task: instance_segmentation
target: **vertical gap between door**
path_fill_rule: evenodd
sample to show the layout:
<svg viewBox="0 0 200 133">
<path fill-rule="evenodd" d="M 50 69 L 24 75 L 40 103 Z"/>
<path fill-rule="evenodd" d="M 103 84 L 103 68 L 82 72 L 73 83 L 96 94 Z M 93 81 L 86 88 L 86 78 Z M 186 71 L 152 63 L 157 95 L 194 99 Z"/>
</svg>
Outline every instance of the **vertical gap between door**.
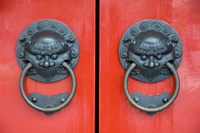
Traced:
<svg viewBox="0 0 200 133">
<path fill-rule="evenodd" d="M 96 0 L 96 5 L 95 3 L 96 9 L 96 15 L 95 20 L 96 18 L 96 23 L 95 27 L 96 31 L 95 33 L 96 33 L 95 45 L 96 43 L 95 50 L 95 89 L 96 87 L 95 92 L 95 133 L 99 133 L 99 59 L 100 61 L 99 56 L 99 49 L 100 51 L 99 46 L 100 41 L 99 37 L 100 38 L 99 34 L 100 30 L 99 27 L 100 29 L 100 21 L 99 23 L 100 11 L 99 12 L 100 1 L 98 0 Z"/>
</svg>

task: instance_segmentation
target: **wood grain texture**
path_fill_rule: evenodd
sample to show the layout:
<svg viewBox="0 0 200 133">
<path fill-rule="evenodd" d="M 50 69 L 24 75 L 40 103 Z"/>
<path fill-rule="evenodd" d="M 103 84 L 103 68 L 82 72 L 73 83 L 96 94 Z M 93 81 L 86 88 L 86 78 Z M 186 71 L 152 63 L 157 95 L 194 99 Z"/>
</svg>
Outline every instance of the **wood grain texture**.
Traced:
<svg viewBox="0 0 200 133">
<path fill-rule="evenodd" d="M 200 114 L 199 98 L 200 94 L 200 64 L 199 60 L 200 54 L 200 1 L 198 0 L 125 0 L 121 1 L 111 0 L 100 0 L 100 133 L 199 133 L 200 129 L 199 125 L 200 121 L 199 113 Z M 127 28 L 133 24 L 144 19 L 156 19 L 165 21 L 175 28 L 181 37 L 183 45 L 183 56 L 182 63 L 178 69 L 179 77 L 180 75 L 181 86 L 179 95 L 175 102 L 168 108 L 160 112 L 153 116 L 149 116 L 133 107 L 128 101 L 123 91 L 123 80 L 125 73 L 120 63 L 118 56 L 118 48 L 121 37 Z M 173 92 L 174 80 L 172 76 L 171 77 L 161 82 L 155 83 L 142 83 L 130 78 L 129 81 L 129 92 L 141 92 L 147 95 L 152 95 L 159 94 L 163 92 Z"/>
<path fill-rule="evenodd" d="M 94 105 L 95 83 L 95 0 L 0 0 L 0 48 L 1 52 L 0 59 L 0 127 L 0 133 L 94 133 Z M 77 90 L 74 97 L 69 105 L 65 108 L 51 116 L 48 116 L 29 107 L 22 98 L 19 91 L 19 77 L 22 71 L 18 65 L 15 54 L 16 43 L 21 31 L 29 24 L 40 19 L 47 19 L 47 18 L 61 21 L 67 24 L 73 31 L 78 39 L 80 47 L 80 57 L 77 65 L 74 70 L 77 80 Z M 48 84 L 41 83 L 31 80 L 30 78 L 26 78 L 25 85 L 27 92 L 38 92 L 42 94 L 51 95 L 70 91 L 71 81 L 69 77 L 59 82 Z"/>
</svg>

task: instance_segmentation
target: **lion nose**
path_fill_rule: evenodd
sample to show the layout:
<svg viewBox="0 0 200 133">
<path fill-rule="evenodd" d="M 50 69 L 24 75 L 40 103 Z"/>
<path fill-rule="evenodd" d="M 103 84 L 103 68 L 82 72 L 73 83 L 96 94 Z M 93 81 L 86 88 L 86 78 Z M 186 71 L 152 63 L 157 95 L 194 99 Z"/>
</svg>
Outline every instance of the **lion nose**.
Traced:
<svg viewBox="0 0 200 133">
<path fill-rule="evenodd" d="M 43 67 L 47 68 L 50 67 L 54 67 L 55 66 L 55 62 L 51 61 L 49 57 L 47 56 L 46 55 L 44 61 L 39 63 L 40 66 Z"/>
<path fill-rule="evenodd" d="M 49 61 L 45 61 L 44 63 L 44 67 L 49 67 L 50 65 Z"/>
</svg>

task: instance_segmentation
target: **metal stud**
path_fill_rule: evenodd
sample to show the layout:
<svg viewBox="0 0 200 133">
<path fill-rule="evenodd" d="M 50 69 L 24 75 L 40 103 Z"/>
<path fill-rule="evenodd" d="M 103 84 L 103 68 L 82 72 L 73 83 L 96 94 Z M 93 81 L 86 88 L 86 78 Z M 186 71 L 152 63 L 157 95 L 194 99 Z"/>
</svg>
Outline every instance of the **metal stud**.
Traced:
<svg viewBox="0 0 200 133">
<path fill-rule="evenodd" d="M 33 103 L 36 103 L 37 102 L 37 98 L 33 97 L 32 100 Z"/>
<path fill-rule="evenodd" d="M 62 102 L 60 103 L 64 103 L 66 99 L 64 98 L 63 97 L 60 101 Z"/>
<path fill-rule="evenodd" d="M 163 101 L 165 103 L 169 100 L 166 98 L 164 98 Z"/>
<path fill-rule="evenodd" d="M 139 98 L 138 97 L 134 97 L 134 101 L 137 102 L 139 101 Z"/>
</svg>

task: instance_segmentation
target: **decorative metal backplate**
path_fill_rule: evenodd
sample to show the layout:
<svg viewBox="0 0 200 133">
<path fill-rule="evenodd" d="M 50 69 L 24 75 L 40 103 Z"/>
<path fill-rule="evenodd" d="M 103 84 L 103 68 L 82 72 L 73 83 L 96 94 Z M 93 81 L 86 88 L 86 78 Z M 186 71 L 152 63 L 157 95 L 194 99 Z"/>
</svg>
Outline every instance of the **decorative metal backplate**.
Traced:
<svg viewBox="0 0 200 133">
<path fill-rule="evenodd" d="M 17 59 L 19 64 L 22 69 L 26 66 L 26 64 L 30 62 L 33 66 L 27 74 L 33 79 L 42 82 L 54 82 L 62 79 L 68 75 L 67 70 L 61 65 L 64 61 L 68 63 L 71 68 L 75 67 L 77 63 L 79 55 L 79 47 L 77 39 L 71 29 L 63 23 L 56 20 L 46 19 L 44 20 L 40 20 L 31 24 L 24 29 L 20 35 L 17 42 L 16 53 Z"/>
<path fill-rule="evenodd" d="M 60 105 L 67 99 L 68 95 L 67 93 L 62 93 L 57 95 L 49 96 L 51 97 L 44 95 L 42 95 L 38 93 L 31 93 L 28 97 L 28 99 L 34 103 L 36 105 L 42 108 L 50 108 L 55 107 Z"/>
<path fill-rule="evenodd" d="M 181 61 L 182 57 L 182 43 L 180 38 L 177 32 L 168 24 L 162 21 L 156 20 L 145 20 L 137 23 L 128 28 L 121 38 L 119 49 L 119 53 L 120 61 L 124 69 L 127 70 L 131 63 L 136 63 L 136 67 L 131 73 L 131 77 L 143 82 L 155 82 L 163 80 L 170 76 L 171 72 L 166 66 L 166 63 L 169 62 L 176 68 L 178 67 Z"/>
<path fill-rule="evenodd" d="M 171 94 L 167 93 L 163 93 L 158 95 L 150 96 L 144 95 L 140 93 L 134 92 L 136 93 L 131 94 L 132 99 L 136 102 L 137 102 L 137 104 L 143 107 L 150 108 L 155 108 L 159 107 L 163 105 L 171 98 Z M 156 114 L 154 113 L 146 113 L 150 115 Z"/>
</svg>

